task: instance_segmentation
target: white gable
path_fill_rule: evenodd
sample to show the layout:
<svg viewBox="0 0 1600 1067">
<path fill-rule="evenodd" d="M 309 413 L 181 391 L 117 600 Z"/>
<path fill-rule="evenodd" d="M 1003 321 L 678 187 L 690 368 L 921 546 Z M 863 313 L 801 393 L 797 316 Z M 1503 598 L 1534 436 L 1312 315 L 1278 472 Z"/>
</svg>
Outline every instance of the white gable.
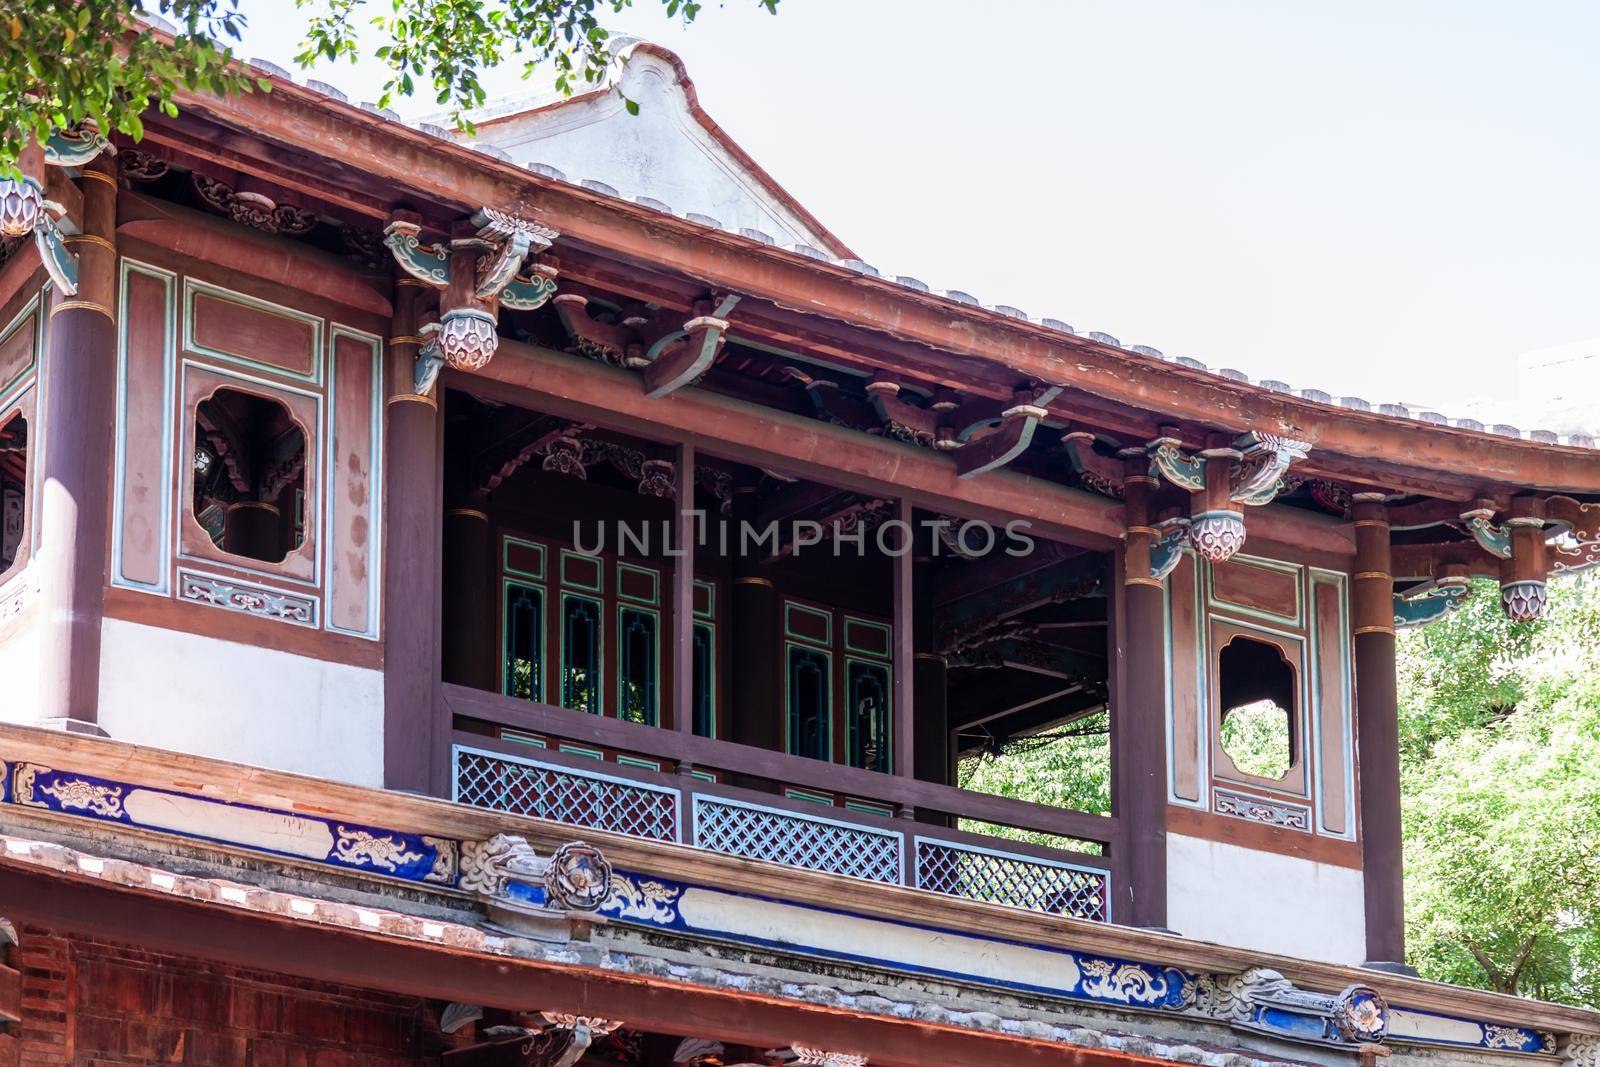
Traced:
<svg viewBox="0 0 1600 1067">
<path fill-rule="evenodd" d="M 691 86 L 673 57 L 663 49 L 628 41 L 619 49 L 618 62 L 604 89 L 565 100 L 542 93 L 499 102 L 474 115 L 479 141 L 503 150 L 517 164 L 539 163 L 558 169 L 571 181 L 598 180 L 627 198 L 647 197 L 663 203 L 680 216 L 695 213 L 715 218 L 728 230 L 755 229 L 773 237 L 779 245 L 805 244 L 837 255 L 845 252 L 831 236 L 785 201 L 785 197 L 699 120 Z M 629 113 L 627 100 L 637 104 L 637 114 Z"/>
</svg>

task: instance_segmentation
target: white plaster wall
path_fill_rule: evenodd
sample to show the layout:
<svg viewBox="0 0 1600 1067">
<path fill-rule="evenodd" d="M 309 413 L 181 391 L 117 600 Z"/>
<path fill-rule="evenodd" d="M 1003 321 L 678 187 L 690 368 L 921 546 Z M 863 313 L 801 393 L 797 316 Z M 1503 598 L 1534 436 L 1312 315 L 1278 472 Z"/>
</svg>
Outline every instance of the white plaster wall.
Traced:
<svg viewBox="0 0 1600 1067">
<path fill-rule="evenodd" d="M 113 739 L 369 786 L 383 785 L 383 672 L 338 664 L 279 651 L 107 618 L 103 631 L 99 724 Z"/>
<path fill-rule="evenodd" d="M 0 645 L 0 722 L 31 724 L 38 718 L 39 647 L 39 632 L 37 627 L 27 626 L 17 630 Z"/>
<path fill-rule="evenodd" d="M 1364 961 L 1365 932 L 1362 874 L 1359 870 L 1168 833 L 1168 926 L 1186 937 L 1320 961 L 1357 965 Z"/>
<path fill-rule="evenodd" d="M 480 127 L 479 139 L 503 150 L 518 164 L 541 163 L 560 169 L 574 183 L 590 178 L 606 183 L 629 199 L 642 195 L 664 202 L 677 213 L 695 212 L 717 218 L 725 227 L 758 229 L 785 245 L 799 243 L 823 248 L 822 239 L 776 199 L 695 120 L 672 65 L 657 55 L 637 51 L 629 58 L 615 89 L 594 100 L 586 100 Z M 638 104 L 638 115 L 628 113 L 623 96 Z"/>
</svg>

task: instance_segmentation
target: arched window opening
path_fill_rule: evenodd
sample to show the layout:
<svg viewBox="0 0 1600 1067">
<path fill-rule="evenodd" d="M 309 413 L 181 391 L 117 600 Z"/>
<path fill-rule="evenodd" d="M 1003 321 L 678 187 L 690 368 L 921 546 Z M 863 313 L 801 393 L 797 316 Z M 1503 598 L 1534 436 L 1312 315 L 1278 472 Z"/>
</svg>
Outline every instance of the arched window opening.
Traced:
<svg viewBox="0 0 1600 1067">
<path fill-rule="evenodd" d="M 1240 772 L 1272 780 L 1284 779 L 1298 760 L 1296 718 L 1297 712 L 1295 671 L 1276 645 L 1244 637 L 1234 637 L 1219 655 L 1219 685 L 1222 705 L 1220 746 Z"/>
<path fill-rule="evenodd" d="M 25 526 L 28 449 L 28 426 L 25 418 L 17 412 L 0 427 L 0 575 L 12 567 L 22 550 Z"/>
<path fill-rule="evenodd" d="M 193 465 L 193 514 L 217 548 L 230 554 L 268 563 L 280 563 L 305 540 L 306 439 L 303 430 L 280 401 L 224 387 L 197 405 Z"/>
</svg>

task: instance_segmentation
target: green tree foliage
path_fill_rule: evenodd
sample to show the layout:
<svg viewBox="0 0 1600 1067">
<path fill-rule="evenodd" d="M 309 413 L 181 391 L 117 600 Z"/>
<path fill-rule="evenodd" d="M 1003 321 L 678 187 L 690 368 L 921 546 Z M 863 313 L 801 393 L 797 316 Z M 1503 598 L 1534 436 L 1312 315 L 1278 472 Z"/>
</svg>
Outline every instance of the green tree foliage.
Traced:
<svg viewBox="0 0 1600 1067">
<path fill-rule="evenodd" d="M 87 120 L 106 133 L 117 130 L 136 138 L 142 134 L 141 116 L 154 106 L 175 116 L 175 96 L 182 91 L 239 92 L 268 86 L 236 62 L 230 45 L 239 39 L 246 20 L 236 0 L 0 0 L 0 170 L 10 172 L 29 141 Z M 524 63 L 525 73 L 542 64 L 554 68 L 556 85 L 564 92 L 602 79 L 609 60 L 604 19 L 630 7 L 633 0 L 378 0 L 369 10 L 367 0 L 296 0 L 296 8 L 312 8 L 298 61 L 306 67 L 321 59 L 357 58 L 366 42 L 390 73 L 380 104 L 415 93 L 421 85 L 464 126 L 463 113 L 485 101 L 480 73 L 509 61 Z M 702 8 L 696 0 L 660 0 L 668 15 L 692 23 Z M 178 27 L 174 42 L 152 32 L 140 17 L 155 14 Z M 754 0 L 774 13 L 778 0 Z"/>
<path fill-rule="evenodd" d="M 1478 583 L 1473 600 L 1449 618 L 1401 640 L 1403 785 L 1409 956 L 1425 977 L 1600 1007 L 1600 579 L 1586 577 L 1550 583 L 1551 603 L 1543 619 L 1522 625 L 1505 621 L 1494 583 Z"/>
<path fill-rule="evenodd" d="M 1102 711 L 1047 733 L 1019 739 L 961 761 L 957 783 L 965 789 L 1095 814 L 1107 814 L 1110 810 L 1110 752 L 1108 715 Z M 1089 851 L 1099 851 L 1097 846 L 1061 841 L 1051 836 L 1012 828 L 968 822 L 961 828 L 1045 846 L 1087 847 Z"/>
</svg>

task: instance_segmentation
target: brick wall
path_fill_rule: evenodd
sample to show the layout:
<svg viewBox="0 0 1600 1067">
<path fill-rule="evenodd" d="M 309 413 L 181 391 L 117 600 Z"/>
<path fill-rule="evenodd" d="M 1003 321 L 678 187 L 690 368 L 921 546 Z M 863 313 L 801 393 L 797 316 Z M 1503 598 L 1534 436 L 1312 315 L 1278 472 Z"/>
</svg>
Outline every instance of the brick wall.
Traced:
<svg viewBox="0 0 1600 1067">
<path fill-rule="evenodd" d="M 437 1063 L 440 1040 L 429 1005 L 417 999 L 217 964 L 23 926 L 12 956 L 22 975 L 22 1017 L 15 1034 L 24 1067 L 65 1064 L 105 1067 L 112 1065 L 180 1064 L 210 1067 L 405 1067 Z"/>
</svg>

